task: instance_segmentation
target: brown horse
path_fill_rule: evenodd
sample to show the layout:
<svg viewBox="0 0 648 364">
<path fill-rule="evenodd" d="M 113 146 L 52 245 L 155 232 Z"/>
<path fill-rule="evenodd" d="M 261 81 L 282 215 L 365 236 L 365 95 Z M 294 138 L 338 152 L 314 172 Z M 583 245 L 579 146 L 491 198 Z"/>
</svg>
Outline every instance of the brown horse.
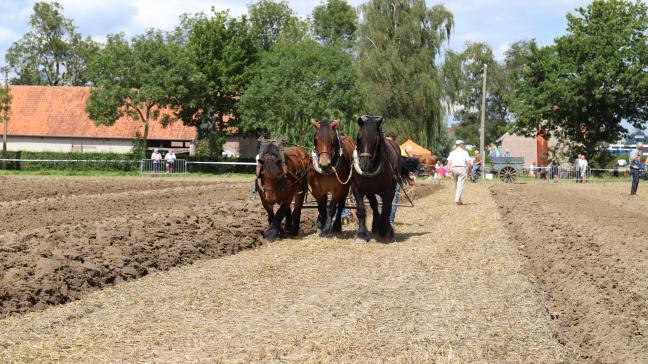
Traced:
<svg viewBox="0 0 648 364">
<path fill-rule="evenodd" d="M 285 217 L 285 229 L 289 235 L 294 236 L 298 235 L 301 216 L 301 211 L 308 188 L 306 176 L 310 167 L 310 158 L 302 148 L 296 147 L 283 148 L 281 139 L 274 140 L 260 139 L 261 143 L 257 169 L 256 187 L 263 205 L 268 215 L 269 228 L 265 233 L 265 238 L 270 241 L 280 238 L 282 234 L 281 223 Z M 279 205 L 277 212 L 273 212 L 275 203 Z M 291 213 L 291 204 L 294 199 L 294 208 Z"/>
<path fill-rule="evenodd" d="M 336 233 L 341 232 L 342 225 L 341 216 L 344 209 L 346 200 L 351 184 L 353 151 L 355 147 L 353 140 L 347 136 L 340 134 L 338 130 L 339 120 L 331 121 L 319 121 L 311 120 L 310 122 L 315 129 L 314 140 L 313 164 L 308 174 L 308 181 L 311 191 L 317 202 L 319 213 L 317 224 L 321 230 L 320 237 L 331 237 Z M 332 198 L 327 210 L 328 194 L 331 193 Z"/>
<path fill-rule="evenodd" d="M 435 170 L 435 165 L 438 159 L 439 158 L 435 155 L 434 154 L 430 155 L 414 156 L 416 157 L 420 160 L 420 164 L 426 166 L 427 168 L 427 172 L 429 176 L 432 176 Z"/>
</svg>

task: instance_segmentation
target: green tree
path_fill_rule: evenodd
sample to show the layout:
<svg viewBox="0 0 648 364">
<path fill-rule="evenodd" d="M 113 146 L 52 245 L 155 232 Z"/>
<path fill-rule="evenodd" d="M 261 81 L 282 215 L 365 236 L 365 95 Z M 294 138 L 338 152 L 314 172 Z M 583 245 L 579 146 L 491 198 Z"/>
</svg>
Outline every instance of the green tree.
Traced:
<svg viewBox="0 0 648 364">
<path fill-rule="evenodd" d="M 326 2 L 318 6 L 313 10 L 312 17 L 312 30 L 317 40 L 329 44 L 339 44 L 345 48 L 351 48 L 354 43 L 358 17 L 354 8 L 343 0 L 327 0 Z"/>
<path fill-rule="evenodd" d="M 89 115 L 97 124 L 113 125 L 120 117 L 128 116 L 143 123 L 143 142 L 146 149 L 150 122 L 160 119 L 164 126 L 176 119 L 171 114 L 162 111 L 174 103 L 176 94 L 187 93 L 182 84 L 182 71 L 188 68 L 178 45 L 167 40 L 162 32 L 150 29 L 146 34 L 134 37 L 131 42 L 126 41 L 123 34 L 109 35 L 106 44 L 90 64 L 89 69 L 92 78 L 93 86 L 86 108 Z"/>
<path fill-rule="evenodd" d="M 30 17 L 29 24 L 30 30 L 20 39 L 12 44 L 5 56 L 7 63 L 18 76 L 11 83 L 18 84 L 45 85 L 85 85 L 88 81 L 86 66 L 90 58 L 98 50 L 98 45 L 89 38 L 83 39 L 77 30 L 71 19 L 64 17 L 62 13 L 63 7 L 58 2 L 36 2 L 33 7 L 33 13 Z"/>
<path fill-rule="evenodd" d="M 197 126 L 202 136 L 207 137 L 211 156 L 216 158 L 217 144 L 228 127 L 235 127 L 238 116 L 237 106 L 241 91 L 247 86 L 253 74 L 253 66 L 257 63 L 259 50 L 257 46 L 257 40 L 246 18 L 232 18 L 225 12 L 216 12 L 211 18 L 201 17 L 195 20 L 185 50 L 190 65 L 183 75 L 184 92 L 178 93 L 175 102 L 179 109 L 178 114 L 186 124 Z M 225 123 L 227 116 L 234 116 L 234 118 Z"/>
<path fill-rule="evenodd" d="M 453 27 L 453 18 L 451 13 L 441 5 L 428 8 L 423 0 L 372 0 L 360 6 L 362 19 L 358 28 L 359 56 L 357 64 L 360 84 L 364 97 L 364 112 L 384 115 L 389 123 L 384 127 L 396 131 L 400 138 L 412 138 L 423 145 L 437 150 L 446 139 L 445 111 L 441 101 L 443 92 L 441 71 L 434 61 L 441 53 L 443 43 L 448 39 Z"/>
<path fill-rule="evenodd" d="M 540 129 L 550 136 L 554 137 L 573 154 L 584 152 L 591 157 L 602 143 L 618 140 L 626 131 L 622 124 L 623 119 L 636 127 L 644 126 L 648 116 L 648 10 L 648 6 L 640 1 L 633 2 L 624 0 L 595 0 L 586 8 L 578 8 L 575 14 L 567 14 L 568 34 L 556 39 L 553 45 L 541 48 L 531 43 L 529 61 L 516 76 L 512 107 L 516 117 L 515 130 L 522 134 L 533 135 Z"/>
<path fill-rule="evenodd" d="M 2 123 L 4 128 L 4 123 L 8 123 L 11 107 L 12 96 L 9 87 L 0 87 L 0 123 Z M 3 158 L 6 158 L 6 146 L 3 142 Z M 5 71 L 0 71 L 3 72 L 3 76 Z"/>
<path fill-rule="evenodd" d="M 310 126 L 308 122 L 309 118 L 326 119 L 340 118 L 349 121 L 358 110 L 360 99 L 356 86 L 356 79 L 351 56 L 337 47 L 330 45 L 322 45 L 312 40 L 306 40 L 295 43 L 281 42 L 263 56 L 255 77 L 241 98 L 241 126 L 246 132 L 265 133 L 273 136 L 284 135 L 292 143 L 310 143 L 311 139 Z"/>
<path fill-rule="evenodd" d="M 480 137 L 479 133 L 483 84 L 483 66 L 488 65 L 488 86 L 486 104 L 486 121 L 485 140 L 486 144 L 493 142 L 506 132 L 508 117 L 508 108 L 506 100 L 507 82 L 505 65 L 497 62 L 490 47 L 484 43 L 472 43 L 468 42 L 463 52 L 458 53 L 451 50 L 447 51 L 445 63 L 443 67 L 445 89 L 449 108 L 456 122 L 455 131 L 457 138 L 464 140 L 469 144 L 479 145 Z"/>
<path fill-rule="evenodd" d="M 297 41 L 303 39 L 307 32 L 307 25 L 297 17 L 286 1 L 277 2 L 272 0 L 261 0 L 248 6 L 248 12 L 252 30 L 258 40 L 260 49 L 267 51 L 273 47 L 281 40 Z"/>
</svg>

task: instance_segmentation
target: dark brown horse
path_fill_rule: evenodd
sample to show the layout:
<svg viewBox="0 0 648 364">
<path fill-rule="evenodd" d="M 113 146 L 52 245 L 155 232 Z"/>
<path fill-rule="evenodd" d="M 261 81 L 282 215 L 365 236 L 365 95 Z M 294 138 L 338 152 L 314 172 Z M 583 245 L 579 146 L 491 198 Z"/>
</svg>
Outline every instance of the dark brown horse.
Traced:
<svg viewBox="0 0 648 364">
<path fill-rule="evenodd" d="M 330 237 L 341 231 L 342 226 L 341 217 L 351 184 L 353 152 L 355 145 L 352 139 L 338 132 L 339 120 L 333 121 L 319 121 L 311 120 L 310 122 L 315 129 L 314 138 L 314 147 L 312 167 L 308 174 L 308 181 L 311 191 L 317 202 L 319 213 L 317 224 L 321 231 L 319 236 Z M 328 194 L 331 193 L 332 198 L 327 211 Z"/>
<path fill-rule="evenodd" d="M 281 223 L 285 217 L 285 230 L 292 236 L 296 236 L 299 232 L 302 206 L 308 189 L 307 180 L 307 174 L 310 167 L 310 158 L 302 148 L 296 147 L 283 148 L 281 139 L 274 140 L 260 139 L 261 143 L 259 158 L 257 164 L 257 172 L 256 187 L 263 205 L 268 215 L 269 228 L 265 231 L 265 238 L 270 241 L 280 238 L 282 234 Z M 273 212 L 275 203 L 279 205 L 277 212 Z M 294 207 L 291 212 L 291 204 L 294 199 Z"/>
<path fill-rule="evenodd" d="M 377 234 L 377 240 L 388 242 L 393 241 L 394 232 L 389 219 L 392 207 L 392 203 L 401 170 L 400 161 L 400 148 L 395 142 L 384 137 L 381 127 L 384 118 L 380 116 L 371 116 L 363 115 L 358 119 L 359 129 L 356 140 L 356 149 L 354 153 L 354 171 L 352 189 L 357 205 L 357 215 L 359 223 L 357 238 L 363 241 L 370 241 L 366 226 L 366 212 L 364 197 L 368 199 L 373 212 L 372 234 Z M 376 196 L 380 196 L 382 203 L 382 211 L 378 211 L 378 202 Z"/>
</svg>

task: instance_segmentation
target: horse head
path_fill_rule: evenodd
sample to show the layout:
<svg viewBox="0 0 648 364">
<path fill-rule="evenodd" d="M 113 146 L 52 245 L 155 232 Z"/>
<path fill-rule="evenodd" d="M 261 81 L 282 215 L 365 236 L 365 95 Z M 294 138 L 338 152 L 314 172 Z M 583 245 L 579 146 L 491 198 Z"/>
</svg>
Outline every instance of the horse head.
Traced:
<svg viewBox="0 0 648 364">
<path fill-rule="evenodd" d="M 339 160 L 341 156 L 339 135 L 337 129 L 339 125 L 339 120 L 331 121 L 321 121 L 321 122 L 311 119 L 310 122 L 314 129 L 315 129 L 313 142 L 315 155 L 314 159 L 323 172 L 329 173 L 333 171 L 335 160 Z"/>
<path fill-rule="evenodd" d="M 375 116 L 363 115 L 358 120 L 359 129 L 356 140 L 356 148 L 359 159 L 359 166 L 363 172 L 370 172 L 373 168 L 375 163 L 381 162 L 381 157 L 379 156 L 384 143 L 384 138 L 381 125 L 384 120 L 383 116 Z"/>
<path fill-rule="evenodd" d="M 282 189 L 285 183 L 287 172 L 287 167 L 283 153 L 282 138 L 280 137 L 276 139 L 271 139 L 259 138 L 260 143 L 260 149 L 258 162 L 259 166 L 259 170 L 258 177 L 260 181 L 260 186 L 265 195 L 265 199 L 273 205 L 277 199 L 276 193 Z"/>
</svg>

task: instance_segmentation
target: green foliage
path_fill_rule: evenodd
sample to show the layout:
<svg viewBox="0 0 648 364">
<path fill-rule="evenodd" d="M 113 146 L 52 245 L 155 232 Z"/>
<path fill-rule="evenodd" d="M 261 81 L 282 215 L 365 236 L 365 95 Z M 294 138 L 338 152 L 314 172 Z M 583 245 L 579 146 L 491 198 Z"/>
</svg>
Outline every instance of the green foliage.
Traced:
<svg viewBox="0 0 648 364">
<path fill-rule="evenodd" d="M 89 69 L 94 86 L 85 109 L 91 118 L 98 124 L 113 125 L 120 117 L 128 116 L 142 122 L 144 126 L 143 141 L 147 140 L 150 120 L 160 119 L 164 125 L 176 119 L 167 113 L 161 114 L 162 110 L 171 105 L 175 100 L 176 95 L 187 93 L 181 82 L 183 70 L 187 69 L 186 62 L 177 44 L 167 41 L 161 31 L 149 30 L 146 34 L 137 36 L 129 43 L 122 34 L 109 35 L 106 44 L 90 64 Z"/>
<path fill-rule="evenodd" d="M 209 154 L 214 158 L 219 157 L 217 141 L 222 139 L 222 134 L 226 132 L 226 128 L 235 128 L 238 117 L 237 105 L 240 93 L 248 84 L 253 74 L 253 67 L 258 60 L 258 51 L 255 35 L 250 29 L 250 25 L 246 18 L 232 18 L 225 12 L 216 12 L 211 18 L 200 17 L 193 20 L 193 27 L 188 39 L 184 52 L 188 61 L 186 69 L 182 73 L 183 92 L 177 93 L 174 103 L 178 108 L 177 116 L 181 117 L 185 124 L 196 126 L 203 137 L 208 138 Z M 231 115 L 235 117 L 226 122 L 226 115 Z"/>
<path fill-rule="evenodd" d="M 7 169 L 12 170 L 35 171 L 64 171 L 68 172 L 79 171 L 120 171 L 124 172 L 140 170 L 139 158 L 132 154 L 106 153 L 80 153 L 75 152 L 71 153 L 59 152 L 8 152 L 7 158 L 12 159 L 35 160 L 110 160 L 118 162 L 7 162 Z"/>
<path fill-rule="evenodd" d="M 272 136 L 283 135 L 291 142 L 302 144 L 311 142 L 309 118 L 349 120 L 357 112 L 360 100 L 351 56 L 335 46 L 319 44 L 313 40 L 305 40 L 295 43 L 281 42 L 263 56 L 255 77 L 241 98 L 241 128 L 248 133 L 264 133 Z"/>
<path fill-rule="evenodd" d="M 443 67 L 445 88 L 448 105 L 457 124 L 455 130 L 457 138 L 463 140 L 472 145 L 479 145 L 483 71 L 483 66 L 488 65 L 487 81 L 486 120 L 485 141 L 486 145 L 494 142 L 507 131 L 508 124 L 510 120 L 509 105 L 509 97 L 511 90 L 511 85 L 515 72 L 524 65 L 529 51 L 529 42 L 516 42 L 507 52 L 505 61 L 501 63 L 497 62 L 490 47 L 484 43 L 467 43 L 465 49 L 459 53 L 450 50 L 446 54 L 446 59 Z"/>
<path fill-rule="evenodd" d="M 296 16 L 286 1 L 260 0 L 248 6 L 248 12 L 253 33 L 257 39 L 260 48 L 267 51 L 273 48 L 280 40 L 284 40 L 293 42 L 301 40 L 307 35 L 307 25 Z"/>
<path fill-rule="evenodd" d="M 442 76 L 435 62 L 441 52 L 443 43 L 447 40 L 454 25 L 452 14 L 447 9 L 440 5 L 428 8 L 423 0 L 410 1 L 372 0 L 361 6 L 362 20 L 358 29 L 359 55 L 357 66 L 361 88 L 364 95 L 364 112 L 384 115 L 388 122 L 384 129 L 394 130 L 402 140 L 410 138 L 422 145 L 435 150 L 440 148 L 446 132 L 445 111 L 441 101 L 443 97 Z"/>
<path fill-rule="evenodd" d="M 12 80 L 12 84 L 43 85 L 84 85 L 88 83 L 88 76 L 86 70 L 86 66 L 93 54 L 98 49 L 98 45 L 89 38 L 82 39 L 71 19 L 64 17 L 62 13 L 63 8 L 58 2 L 36 2 L 33 7 L 33 13 L 30 17 L 29 24 L 29 31 L 20 39 L 12 44 L 5 56 L 7 62 L 18 76 Z"/>
<path fill-rule="evenodd" d="M 645 68 L 648 63 L 648 6 L 641 1 L 633 2 L 625 0 L 595 0 L 586 8 L 577 8 L 577 14 L 567 14 L 568 34 L 555 40 L 555 44 L 541 48 L 532 43 L 528 64 L 521 69 L 516 78 L 512 107 L 516 117 L 515 129 L 520 133 L 533 136 L 539 128 L 554 137 L 567 149 L 570 158 L 580 152 L 592 157 L 603 142 L 614 142 L 626 133 L 621 121 L 626 120 L 635 127 L 643 127 L 648 119 L 648 73 Z"/>
<path fill-rule="evenodd" d="M 349 49 L 354 45 L 358 17 L 354 8 L 344 0 L 327 0 L 326 2 L 318 6 L 313 10 L 312 17 L 312 30 L 317 40 L 329 44 L 338 44 L 344 48 Z"/>
</svg>

